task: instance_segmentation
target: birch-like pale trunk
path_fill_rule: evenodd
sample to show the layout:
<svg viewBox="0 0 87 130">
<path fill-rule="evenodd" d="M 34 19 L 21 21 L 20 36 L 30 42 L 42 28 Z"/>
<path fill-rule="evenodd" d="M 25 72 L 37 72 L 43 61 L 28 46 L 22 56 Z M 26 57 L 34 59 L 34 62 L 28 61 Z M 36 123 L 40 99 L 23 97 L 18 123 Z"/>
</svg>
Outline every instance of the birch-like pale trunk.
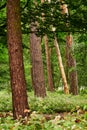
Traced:
<svg viewBox="0 0 87 130">
<path fill-rule="evenodd" d="M 69 94 L 69 90 L 67 81 L 66 76 L 64 69 L 63 62 L 62 64 L 62 59 L 59 47 L 58 42 L 56 37 L 55 35 L 54 43 L 56 50 L 58 60 L 59 64 L 59 66 L 61 74 L 64 87 L 64 92 L 65 94 Z"/>
</svg>

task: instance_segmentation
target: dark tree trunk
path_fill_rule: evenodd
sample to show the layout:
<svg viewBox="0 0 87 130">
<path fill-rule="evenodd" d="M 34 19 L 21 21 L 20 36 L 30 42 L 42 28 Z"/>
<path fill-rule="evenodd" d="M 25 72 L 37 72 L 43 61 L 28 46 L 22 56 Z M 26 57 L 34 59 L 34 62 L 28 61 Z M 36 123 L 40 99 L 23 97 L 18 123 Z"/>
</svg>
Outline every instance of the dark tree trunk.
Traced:
<svg viewBox="0 0 87 130">
<path fill-rule="evenodd" d="M 36 35 L 34 31 L 36 31 L 36 29 L 31 23 L 31 31 L 32 31 L 34 32 L 30 34 L 30 49 L 31 55 L 32 69 L 32 83 L 34 91 L 34 94 L 38 97 L 45 97 L 46 95 L 45 82 L 44 78 L 43 63 L 42 59 L 41 44 L 41 38 L 40 37 Z"/>
<path fill-rule="evenodd" d="M 44 37 L 45 44 L 46 58 L 47 67 L 48 81 L 48 90 L 52 92 L 53 91 L 54 91 L 53 81 L 52 76 L 51 64 L 50 59 L 49 51 L 48 42 L 48 38 L 46 34 Z M 41 3 L 44 3 L 45 1 L 46 0 L 41 0 Z M 42 13 L 42 16 L 44 16 L 44 13 Z M 44 22 L 44 17 L 42 19 Z"/>
<path fill-rule="evenodd" d="M 28 105 L 26 89 L 26 84 L 24 72 L 23 60 L 22 45 L 22 38 L 21 27 L 20 10 L 20 0 L 7 0 L 7 35 L 8 49 L 9 55 L 10 69 L 11 83 L 12 91 L 12 95 L 13 111 L 13 115 L 15 119 L 18 118 L 20 117 L 18 116 L 26 117 L 24 116 L 28 116 L 28 107 L 29 109 Z"/>
<path fill-rule="evenodd" d="M 77 77 L 76 64 L 75 58 L 74 58 L 72 49 L 73 43 L 72 39 L 72 35 L 68 34 L 70 35 L 67 35 L 66 40 L 66 56 L 67 62 L 66 60 L 67 64 L 67 67 L 70 72 L 69 73 L 69 78 L 68 77 L 68 73 L 67 75 L 67 79 L 70 79 L 69 82 L 70 80 L 70 92 L 75 95 L 79 94 L 78 93 L 78 81 Z M 67 4 L 62 4 L 61 7 L 62 11 L 61 12 L 63 15 L 66 14 L 68 18 L 69 13 L 68 11 L 68 7 Z M 68 20 L 66 23 L 67 28 L 68 26 L 68 22 L 67 24 Z"/>
<path fill-rule="evenodd" d="M 76 67 L 76 62 L 75 58 L 73 54 L 74 54 L 73 51 L 73 41 L 71 33 L 70 35 L 67 35 L 66 40 L 66 55 L 67 63 L 68 73 L 69 77 L 68 77 L 70 84 L 70 93 L 74 94 L 72 95 L 77 95 L 78 93 L 78 81 Z"/>
<path fill-rule="evenodd" d="M 52 76 L 51 64 L 49 52 L 48 42 L 48 38 L 46 34 L 44 37 L 45 45 L 46 59 L 47 67 L 48 81 L 48 90 L 52 92 L 53 91 L 54 91 L 53 81 Z"/>
</svg>

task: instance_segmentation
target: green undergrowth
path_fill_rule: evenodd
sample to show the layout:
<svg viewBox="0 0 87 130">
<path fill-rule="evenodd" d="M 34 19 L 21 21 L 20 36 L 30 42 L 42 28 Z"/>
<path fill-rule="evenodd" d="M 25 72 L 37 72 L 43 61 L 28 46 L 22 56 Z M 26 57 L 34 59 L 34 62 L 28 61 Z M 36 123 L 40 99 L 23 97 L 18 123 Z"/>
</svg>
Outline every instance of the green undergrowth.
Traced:
<svg viewBox="0 0 87 130">
<path fill-rule="evenodd" d="M 10 113 L 10 112 L 6 114 L 5 112 L 1 114 L 0 112 L 0 114 L 1 118 L 0 116 L 0 130 L 87 130 L 87 112 L 81 113 L 83 114 L 75 112 L 71 113 L 71 112 L 60 113 L 49 115 L 40 114 L 34 111 L 29 115 L 31 116 L 27 118 L 25 117 L 24 119 L 20 118 L 19 120 L 13 120 L 12 113 Z"/>
<path fill-rule="evenodd" d="M 29 105 L 31 112 L 34 111 L 36 111 L 40 113 L 49 114 L 60 112 L 65 112 L 76 111 L 76 110 L 78 107 L 82 109 L 83 110 L 87 110 L 87 95 L 83 94 L 83 95 L 72 96 L 74 95 L 66 95 L 62 93 L 63 94 L 61 94 L 57 92 L 52 92 L 54 93 L 47 92 L 47 96 L 44 99 L 39 97 L 40 98 L 35 97 L 33 93 L 34 92 L 28 92 L 28 97 Z M 7 111 L 11 111 L 12 109 L 11 93 L 7 91 L 0 91 L 0 112 Z"/>
<path fill-rule="evenodd" d="M 45 99 L 34 97 L 33 94 L 29 97 L 30 109 L 33 111 L 38 111 L 40 113 L 44 113 L 48 114 L 47 113 L 51 114 L 52 113 L 63 112 L 76 111 L 76 110 L 79 106 L 82 110 L 83 109 L 87 110 L 87 95 L 79 95 L 75 96 L 71 95 L 60 94 L 57 92 L 52 93 L 48 92 L 47 95 L 47 97 L 43 98 Z"/>
<path fill-rule="evenodd" d="M 31 110 L 30 117 L 28 118 L 25 117 L 25 119 L 13 120 L 12 112 L 12 108 L 11 93 L 10 93 L 6 91 L 0 91 L 0 130 L 87 130 L 87 95 L 79 95 L 77 96 L 60 94 L 59 92 L 55 92 L 53 93 L 47 92 L 47 97 L 43 98 L 39 98 L 35 97 L 34 96 L 33 92 L 28 92 L 28 98 L 30 110 Z"/>
</svg>

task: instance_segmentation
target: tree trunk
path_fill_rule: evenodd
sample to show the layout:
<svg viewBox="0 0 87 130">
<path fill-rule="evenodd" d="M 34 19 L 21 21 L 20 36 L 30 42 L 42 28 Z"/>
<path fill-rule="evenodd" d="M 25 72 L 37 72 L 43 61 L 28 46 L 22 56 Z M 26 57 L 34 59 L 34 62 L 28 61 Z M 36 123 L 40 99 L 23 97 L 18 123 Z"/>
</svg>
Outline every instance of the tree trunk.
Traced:
<svg viewBox="0 0 87 130">
<path fill-rule="evenodd" d="M 67 35 L 66 40 L 66 54 L 67 58 L 66 56 L 68 71 L 69 75 L 70 87 L 70 93 L 74 94 L 72 95 L 77 95 L 78 93 L 78 81 L 76 67 L 76 61 L 73 54 L 73 41 L 71 33 L 70 35 Z"/>
<path fill-rule="evenodd" d="M 21 116 L 23 117 L 28 116 L 28 107 L 29 109 L 28 105 L 26 89 L 26 85 L 24 71 L 23 59 L 22 44 L 22 38 L 21 27 L 20 10 L 20 0 L 7 0 L 7 34 L 8 50 L 9 54 L 10 70 L 11 81 L 12 95 L 13 111 L 13 115 L 14 119 L 16 119 L 20 117 Z"/>
<path fill-rule="evenodd" d="M 45 46 L 46 58 L 47 67 L 48 81 L 48 90 L 50 91 L 54 91 L 53 81 L 52 76 L 51 64 L 49 52 L 48 42 L 48 38 L 46 34 L 44 37 Z"/>
<path fill-rule="evenodd" d="M 67 82 L 65 73 L 63 65 L 61 56 L 59 47 L 56 36 L 55 35 L 54 43 L 56 50 L 57 55 L 59 63 L 60 72 L 61 72 L 62 79 L 64 86 L 64 92 L 65 94 L 69 94 L 69 90 Z"/>
<path fill-rule="evenodd" d="M 76 64 L 75 58 L 74 58 L 72 49 L 74 48 L 72 48 L 73 44 L 72 35 L 70 34 L 71 35 L 67 35 L 66 40 L 66 52 L 67 64 L 67 68 L 69 68 L 70 72 L 69 73 L 70 79 L 69 77 L 70 81 L 70 92 L 75 95 L 79 94 L 78 93 L 78 81 L 77 77 Z M 63 15 L 66 14 L 68 18 L 69 13 L 68 12 L 68 8 L 67 4 L 62 4 L 61 6 L 62 12 L 61 12 Z M 66 25 L 68 28 L 68 23 L 67 25 L 68 21 L 67 21 Z"/>
<path fill-rule="evenodd" d="M 51 64 L 50 59 L 49 51 L 48 42 L 48 38 L 46 34 L 44 37 L 45 44 L 46 58 L 47 67 L 48 81 L 48 90 L 50 91 L 54 91 L 53 81 L 52 76 Z M 41 0 L 41 3 L 44 3 L 44 0 Z M 44 15 L 42 12 L 42 17 Z M 44 22 L 44 17 L 42 19 Z"/>
<path fill-rule="evenodd" d="M 34 90 L 34 94 L 38 97 L 45 97 L 46 95 L 45 82 L 44 78 L 43 63 L 42 59 L 41 44 L 41 38 L 39 37 L 35 34 L 36 28 L 37 27 L 34 27 L 31 23 L 31 29 L 32 33 L 30 35 L 30 51 L 31 55 L 32 69 L 32 75 L 33 79 L 32 77 L 33 82 L 32 80 Z"/>
</svg>

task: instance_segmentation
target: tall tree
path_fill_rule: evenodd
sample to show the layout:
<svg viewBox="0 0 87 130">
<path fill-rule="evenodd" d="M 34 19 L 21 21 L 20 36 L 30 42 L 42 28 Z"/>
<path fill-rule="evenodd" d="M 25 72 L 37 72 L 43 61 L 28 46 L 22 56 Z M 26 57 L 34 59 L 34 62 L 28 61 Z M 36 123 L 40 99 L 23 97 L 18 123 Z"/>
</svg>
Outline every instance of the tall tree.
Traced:
<svg viewBox="0 0 87 130">
<path fill-rule="evenodd" d="M 74 56 L 73 45 L 73 39 L 71 34 L 70 34 L 66 36 L 66 62 L 67 60 L 66 64 L 67 62 L 68 72 L 69 77 L 70 89 L 70 93 L 74 94 L 72 95 L 77 95 L 78 93 L 78 81 L 77 74 L 76 65 L 76 61 Z"/>
<path fill-rule="evenodd" d="M 34 94 L 38 97 L 45 97 L 46 95 L 45 82 L 44 77 L 43 62 L 42 58 L 41 43 L 41 37 L 36 35 L 35 33 L 37 30 L 36 31 L 36 26 L 34 26 L 35 23 L 32 23 L 31 24 L 31 31 L 32 33 L 30 35 L 30 51 L 31 55 L 32 69 L 32 83 L 34 91 Z M 37 23 L 36 21 L 36 25 Z"/>
<path fill-rule="evenodd" d="M 51 64 L 49 52 L 49 46 L 48 41 L 48 37 L 45 33 L 44 38 L 45 47 L 46 57 L 46 61 L 47 67 L 48 81 L 48 90 L 52 92 L 53 91 L 54 91 L 53 81 L 52 76 Z M 42 13 L 43 18 L 42 19 L 44 22 L 44 14 Z M 43 0 L 41 0 L 42 5 L 45 1 Z"/>
<path fill-rule="evenodd" d="M 7 0 L 7 34 L 8 50 L 9 54 L 10 70 L 11 81 L 12 95 L 13 111 L 13 115 L 15 119 L 19 118 L 21 116 L 23 117 L 28 116 L 28 109 L 29 109 L 28 105 L 26 89 L 26 84 L 24 72 L 23 58 L 22 45 L 22 40 L 21 25 L 20 8 L 20 0 Z"/>
<path fill-rule="evenodd" d="M 64 87 L 64 92 L 65 94 L 69 94 L 69 90 L 67 81 L 66 76 L 64 69 L 63 62 L 62 64 L 62 59 L 59 47 L 57 39 L 57 37 L 55 35 L 54 44 L 55 46 L 58 59 L 59 65 L 60 70 L 61 74 Z"/>
<path fill-rule="evenodd" d="M 73 39 L 71 33 L 68 33 L 66 37 L 66 59 L 67 63 L 66 61 L 67 65 L 67 68 L 70 68 L 68 69 L 69 71 L 68 70 L 69 75 L 70 87 L 70 93 L 74 94 L 75 95 L 79 94 L 78 93 L 78 81 L 76 67 L 76 61 L 74 55 L 73 57 L 74 53 L 72 50 L 73 50 Z M 61 5 L 62 13 L 64 16 L 65 14 L 67 18 L 69 14 L 68 11 L 67 4 L 62 3 L 64 4 Z M 66 23 L 66 27 L 68 28 L 68 20 Z M 61 0 L 61 2 L 65 2 L 62 0 Z"/>
<path fill-rule="evenodd" d="M 44 37 L 45 46 L 46 56 L 47 69 L 48 77 L 48 90 L 52 92 L 53 90 L 54 92 L 53 80 L 52 75 L 51 64 L 49 51 L 48 38 L 46 34 Z"/>
</svg>

